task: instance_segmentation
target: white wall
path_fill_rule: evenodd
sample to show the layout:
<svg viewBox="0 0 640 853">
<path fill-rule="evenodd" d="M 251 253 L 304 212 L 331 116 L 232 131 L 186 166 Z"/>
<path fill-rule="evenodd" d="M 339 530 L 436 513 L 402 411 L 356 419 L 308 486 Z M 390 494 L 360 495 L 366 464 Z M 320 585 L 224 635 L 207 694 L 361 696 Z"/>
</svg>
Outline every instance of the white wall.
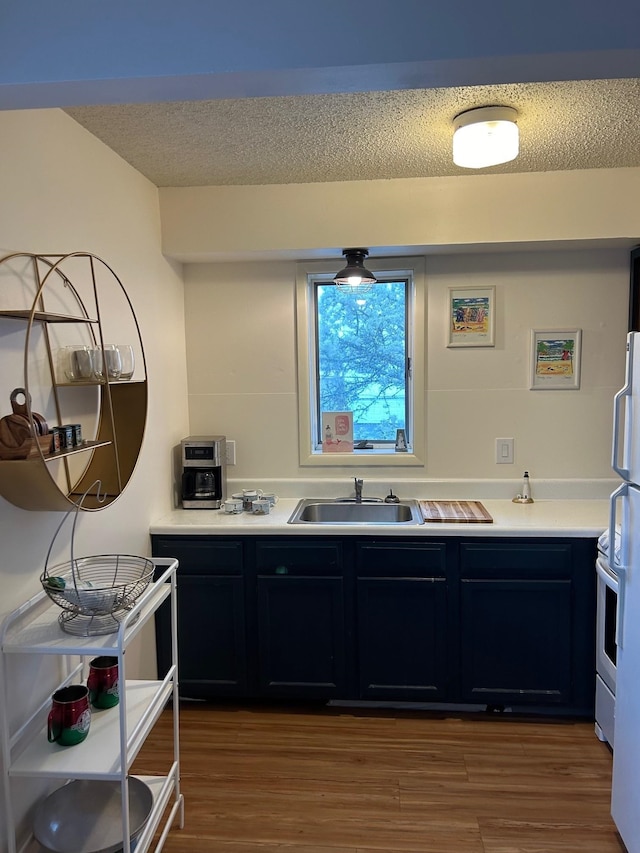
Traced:
<svg viewBox="0 0 640 853">
<path fill-rule="evenodd" d="M 127 289 L 141 327 L 147 361 L 149 384 L 149 412 L 145 439 L 136 471 L 126 492 L 111 508 L 82 516 L 79 539 L 88 541 L 95 552 L 121 550 L 144 554 L 149 550 L 147 522 L 171 506 L 173 473 L 169 448 L 185 434 L 186 377 L 184 355 L 183 290 L 180 266 L 173 266 L 161 255 L 157 188 L 61 111 L 0 112 L 0 141 L 4 165 L 0 178 L 2 251 L 67 252 L 81 249 L 99 255 L 113 267 Z M 60 517 L 56 514 L 22 511 L 0 499 L 0 537 L 3 543 L 0 567 L 10 582 L 4 586 L 3 607 L 9 607 L 37 589 L 43 550 Z M 22 335 L 14 331 L 3 339 L 3 356 L 0 371 L 0 409 L 9 412 L 9 392 L 22 382 L 9 353 L 21 353 Z"/>
<path fill-rule="evenodd" d="M 218 261 L 272 257 L 338 257 L 343 246 L 367 246 L 373 257 L 383 254 L 384 247 L 409 247 L 407 253 L 416 255 L 420 246 L 427 250 L 471 250 L 476 247 L 587 241 L 637 241 L 640 234 L 640 211 L 637 200 L 640 189 L 640 168 L 592 169 L 538 173 L 478 174 L 430 178 L 256 186 L 172 187 L 160 189 L 164 252 L 182 261 Z"/>
<path fill-rule="evenodd" d="M 487 252 L 480 254 L 427 256 L 427 344 L 426 387 L 427 459 L 424 468 L 378 469 L 370 476 L 395 483 L 410 479 L 467 480 L 519 479 L 525 467 L 535 479 L 611 479 L 610 458 L 612 396 L 622 383 L 629 289 L 629 257 L 627 249 L 576 251 Z M 285 492 L 288 481 L 311 476 L 298 462 L 295 327 L 295 266 L 294 262 L 256 262 L 185 265 L 185 301 L 189 384 L 189 412 L 192 433 L 220 432 L 237 442 L 237 467 L 229 469 L 229 477 L 243 482 L 264 482 Z M 530 330 L 534 328 L 582 328 L 582 384 L 578 391 L 529 391 Z M 448 287 L 496 286 L 496 344 L 494 348 L 449 349 L 445 346 Z M 515 464 L 495 465 L 496 437 L 515 437 Z M 352 470 L 313 470 L 313 478 L 351 478 Z"/>
<path fill-rule="evenodd" d="M 124 494 L 109 509 L 82 514 L 78 524 L 76 553 L 90 554 L 111 553 L 149 554 L 148 522 L 171 509 L 173 476 L 171 449 L 188 431 L 183 306 L 183 287 L 180 265 L 173 265 L 161 254 L 158 194 L 155 187 L 60 110 L 0 113 L 0 148 L 3 157 L 0 172 L 0 254 L 16 251 L 63 253 L 78 250 L 93 252 L 111 265 L 125 284 L 141 327 L 147 361 L 149 388 L 149 409 L 146 433 L 138 465 Z M 53 534 L 62 514 L 17 509 L 0 497 L 0 575 L 2 586 L 0 611 L 7 612 L 40 589 L 39 576 Z M 9 395 L 13 388 L 24 384 L 20 370 L 23 336 L 6 320 L 0 328 L 0 416 L 10 412 Z M 153 635 L 147 634 L 128 658 L 133 673 L 154 671 Z M 36 693 L 39 679 L 37 663 L 26 658 L 18 676 L 23 688 L 15 698 L 17 715 L 27 687 Z M 69 537 L 62 534 L 52 560 L 68 560 Z"/>
</svg>

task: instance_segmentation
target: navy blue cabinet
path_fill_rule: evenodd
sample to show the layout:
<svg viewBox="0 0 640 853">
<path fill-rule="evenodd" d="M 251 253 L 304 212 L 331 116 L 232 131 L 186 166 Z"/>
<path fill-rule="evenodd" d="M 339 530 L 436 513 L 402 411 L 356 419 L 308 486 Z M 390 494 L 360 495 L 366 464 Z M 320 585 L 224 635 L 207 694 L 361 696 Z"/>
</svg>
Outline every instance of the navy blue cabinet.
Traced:
<svg viewBox="0 0 640 853">
<path fill-rule="evenodd" d="M 249 691 L 246 618 L 245 582 L 243 562 L 243 544 L 238 541 L 218 541 L 210 537 L 153 537 L 153 556 L 175 556 L 179 561 L 177 580 L 179 654 L 178 675 L 181 697 L 206 698 L 213 696 L 247 696 Z M 164 673 L 170 661 L 170 612 L 162 606 L 156 614 L 158 671 Z"/>
<path fill-rule="evenodd" d="M 339 542 L 269 540 L 256 543 L 255 580 L 257 598 L 258 690 L 264 696 L 326 699 L 343 697 L 348 692 L 346 654 L 345 596 L 341 546 Z"/>
<path fill-rule="evenodd" d="M 339 542 L 270 540 L 256 543 L 256 560 L 258 691 L 264 696 L 327 699 L 344 696 L 348 694 L 346 656 L 345 596 L 341 546 Z"/>
<path fill-rule="evenodd" d="M 593 706 L 595 654 L 594 544 L 583 540 L 571 542 L 512 541 L 460 543 L 460 697 L 461 701 L 500 706 L 567 706 L 577 713 L 588 713 Z"/>
<path fill-rule="evenodd" d="M 595 675 L 595 540 L 581 539 L 458 537 L 152 536 L 153 556 L 177 556 L 180 695 L 204 698 L 230 697 L 319 700 L 342 699 L 436 702 L 545 709 L 588 716 L 593 710 Z M 160 669 L 167 663 L 170 645 L 168 612 L 157 614 L 157 648 Z"/>
<path fill-rule="evenodd" d="M 447 602 L 446 547 L 443 543 L 377 541 L 358 543 L 356 554 L 356 621 L 359 699 L 436 701 L 444 699 L 447 693 Z"/>
</svg>

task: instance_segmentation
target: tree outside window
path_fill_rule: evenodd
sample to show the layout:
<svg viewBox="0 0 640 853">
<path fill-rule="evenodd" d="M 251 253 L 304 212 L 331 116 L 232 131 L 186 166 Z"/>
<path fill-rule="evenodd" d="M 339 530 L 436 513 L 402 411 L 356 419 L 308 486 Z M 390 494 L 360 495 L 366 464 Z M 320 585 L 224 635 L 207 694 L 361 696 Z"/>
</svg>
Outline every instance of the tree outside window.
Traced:
<svg viewBox="0 0 640 853">
<path fill-rule="evenodd" d="M 380 280 L 366 292 L 360 294 L 357 288 L 345 288 L 324 282 L 315 284 L 317 385 L 318 389 L 318 420 L 322 411 L 353 411 L 354 442 L 394 443 L 397 429 L 408 430 L 407 396 L 407 302 L 408 280 L 388 280 Z"/>
</svg>

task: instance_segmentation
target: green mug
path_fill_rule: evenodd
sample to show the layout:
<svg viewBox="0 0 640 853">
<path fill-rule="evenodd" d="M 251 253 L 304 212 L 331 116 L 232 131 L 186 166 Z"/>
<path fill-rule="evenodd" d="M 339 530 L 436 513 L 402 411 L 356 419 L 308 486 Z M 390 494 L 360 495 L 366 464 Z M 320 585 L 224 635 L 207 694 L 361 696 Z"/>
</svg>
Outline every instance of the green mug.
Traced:
<svg viewBox="0 0 640 853">
<path fill-rule="evenodd" d="M 89 689 L 83 685 L 71 685 L 55 692 L 52 697 L 52 706 L 48 718 L 47 734 L 49 742 L 67 746 L 75 745 L 84 741 L 88 734 L 90 726 L 91 714 L 89 703 Z"/>
<path fill-rule="evenodd" d="M 104 709 L 116 706 L 119 701 L 118 658 L 113 656 L 101 656 L 91 660 L 87 684 L 91 703 L 96 708 Z"/>
</svg>

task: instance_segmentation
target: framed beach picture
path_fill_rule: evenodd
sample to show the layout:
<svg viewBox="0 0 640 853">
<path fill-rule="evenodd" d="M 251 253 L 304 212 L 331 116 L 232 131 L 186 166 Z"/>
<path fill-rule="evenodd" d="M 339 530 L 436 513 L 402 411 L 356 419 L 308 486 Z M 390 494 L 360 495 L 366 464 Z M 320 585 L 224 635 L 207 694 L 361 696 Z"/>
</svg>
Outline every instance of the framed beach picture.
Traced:
<svg viewBox="0 0 640 853">
<path fill-rule="evenodd" d="M 469 347 L 494 346 L 495 310 L 495 286 L 481 288 L 449 288 L 448 315 L 448 347 Z"/>
<path fill-rule="evenodd" d="M 581 330 L 531 330 L 531 373 L 530 390 L 578 390 L 580 385 L 581 341 Z"/>
</svg>

